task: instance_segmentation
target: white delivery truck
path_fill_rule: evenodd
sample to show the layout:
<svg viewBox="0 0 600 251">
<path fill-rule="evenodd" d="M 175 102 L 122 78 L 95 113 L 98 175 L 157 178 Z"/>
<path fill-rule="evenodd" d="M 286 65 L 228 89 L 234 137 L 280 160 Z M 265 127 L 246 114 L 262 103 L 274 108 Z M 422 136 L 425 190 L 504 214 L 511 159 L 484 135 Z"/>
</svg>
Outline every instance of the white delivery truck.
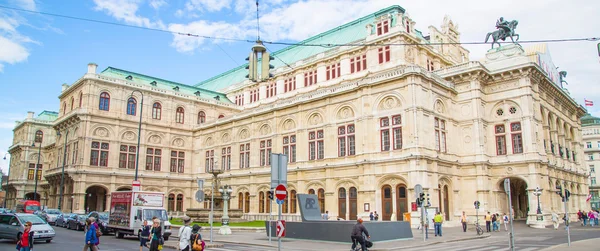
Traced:
<svg viewBox="0 0 600 251">
<path fill-rule="evenodd" d="M 167 211 L 164 207 L 164 193 L 159 192 L 129 191 L 118 191 L 111 193 L 111 198 L 109 218 L 109 222 L 108 227 L 115 232 L 116 238 L 122 238 L 126 235 L 135 235 L 140 236 L 140 229 L 143 224 L 144 220 L 148 220 L 148 225 L 152 225 L 152 218 L 157 217 L 161 222 L 163 236 L 165 241 L 171 236 L 171 225 L 168 218 Z"/>
</svg>

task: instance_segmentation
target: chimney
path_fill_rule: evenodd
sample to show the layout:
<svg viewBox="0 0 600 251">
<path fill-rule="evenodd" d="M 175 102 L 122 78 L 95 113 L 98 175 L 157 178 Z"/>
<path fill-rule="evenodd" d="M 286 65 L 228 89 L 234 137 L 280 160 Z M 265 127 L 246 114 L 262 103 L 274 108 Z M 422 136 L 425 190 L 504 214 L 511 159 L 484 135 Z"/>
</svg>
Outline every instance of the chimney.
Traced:
<svg viewBox="0 0 600 251">
<path fill-rule="evenodd" d="M 88 65 L 88 69 L 87 73 L 92 74 L 96 74 L 97 66 L 97 64 L 93 63 L 89 63 Z"/>
<path fill-rule="evenodd" d="M 35 113 L 32 111 L 28 111 L 27 113 L 27 117 L 28 119 L 32 119 L 33 118 Z"/>
<path fill-rule="evenodd" d="M 60 92 L 64 92 L 68 87 L 69 89 L 69 85 L 65 83 L 63 83 L 62 86 L 62 91 Z"/>
</svg>

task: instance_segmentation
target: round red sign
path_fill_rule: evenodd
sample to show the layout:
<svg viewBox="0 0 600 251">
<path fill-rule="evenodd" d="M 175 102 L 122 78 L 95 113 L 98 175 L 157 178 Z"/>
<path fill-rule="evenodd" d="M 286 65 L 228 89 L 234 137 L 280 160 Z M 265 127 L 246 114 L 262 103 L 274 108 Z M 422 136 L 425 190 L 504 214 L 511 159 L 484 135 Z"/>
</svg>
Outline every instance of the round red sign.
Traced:
<svg viewBox="0 0 600 251">
<path fill-rule="evenodd" d="M 276 187 L 275 191 L 275 195 L 278 200 L 284 200 L 286 198 L 287 194 L 285 185 L 281 184 L 280 184 Z"/>
</svg>

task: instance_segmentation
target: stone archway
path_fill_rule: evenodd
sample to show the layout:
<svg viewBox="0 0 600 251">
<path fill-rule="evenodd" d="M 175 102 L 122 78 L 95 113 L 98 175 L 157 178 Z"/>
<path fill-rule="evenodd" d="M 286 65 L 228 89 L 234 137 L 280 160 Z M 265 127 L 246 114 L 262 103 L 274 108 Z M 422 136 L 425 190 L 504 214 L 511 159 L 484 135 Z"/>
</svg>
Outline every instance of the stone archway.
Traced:
<svg viewBox="0 0 600 251">
<path fill-rule="evenodd" d="M 512 204 L 511 204 L 514 214 L 514 219 L 518 220 L 522 220 L 527 219 L 528 214 L 529 210 L 529 201 L 527 189 L 528 187 L 527 182 L 523 179 L 519 177 L 505 177 L 510 179 L 511 199 Z M 500 213 L 504 213 L 509 214 L 509 210 L 506 195 L 504 188 L 504 182 L 505 178 L 501 178 L 498 183 L 498 188 L 501 192 L 499 193 L 501 197 L 499 200 L 499 205 Z"/>
<path fill-rule="evenodd" d="M 84 204 L 84 209 L 88 212 L 96 211 L 101 212 L 105 211 L 107 207 L 106 206 L 107 189 L 101 186 L 94 185 L 96 186 L 91 186 L 86 189 Z"/>
<path fill-rule="evenodd" d="M 37 196 L 34 196 L 34 193 L 32 192 L 25 194 L 24 199 L 27 200 L 34 200 L 34 197 L 36 201 L 40 201 L 41 199 L 40 195 L 41 194 L 37 193 Z"/>
<path fill-rule="evenodd" d="M 117 191 L 132 191 L 132 188 L 129 186 L 125 186 L 117 188 Z"/>
</svg>

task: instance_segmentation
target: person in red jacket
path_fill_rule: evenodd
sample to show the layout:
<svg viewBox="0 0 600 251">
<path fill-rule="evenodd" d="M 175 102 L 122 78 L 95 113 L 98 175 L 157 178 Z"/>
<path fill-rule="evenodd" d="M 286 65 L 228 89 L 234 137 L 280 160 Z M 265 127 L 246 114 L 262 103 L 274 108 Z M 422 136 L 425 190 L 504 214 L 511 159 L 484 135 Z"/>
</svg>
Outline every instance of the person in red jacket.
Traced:
<svg viewBox="0 0 600 251">
<path fill-rule="evenodd" d="M 35 232 L 31 231 L 32 222 L 26 222 L 25 225 L 25 229 L 17 245 L 19 247 L 19 251 L 29 251 L 33 250 L 33 239 L 34 233 Z"/>
</svg>

